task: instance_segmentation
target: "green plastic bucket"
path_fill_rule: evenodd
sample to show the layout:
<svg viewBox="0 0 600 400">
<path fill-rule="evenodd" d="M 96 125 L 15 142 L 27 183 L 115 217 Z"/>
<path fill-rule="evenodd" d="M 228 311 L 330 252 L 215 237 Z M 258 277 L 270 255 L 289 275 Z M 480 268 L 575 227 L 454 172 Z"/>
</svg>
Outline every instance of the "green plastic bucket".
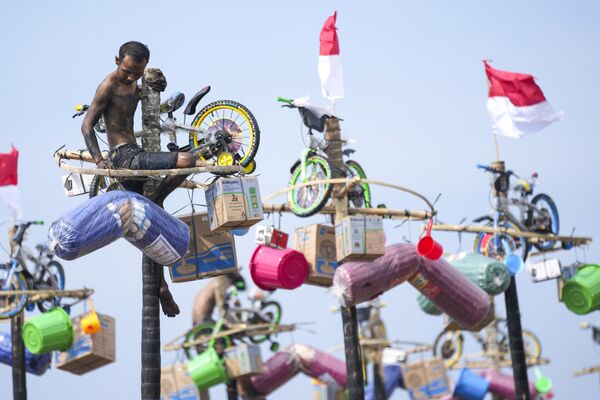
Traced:
<svg viewBox="0 0 600 400">
<path fill-rule="evenodd" d="M 223 361 L 218 355 L 214 348 L 210 347 L 187 363 L 187 369 L 191 378 L 200 390 L 204 390 L 216 385 L 226 382 L 228 378 Z"/>
<path fill-rule="evenodd" d="M 25 345 L 32 354 L 37 354 L 48 353 L 54 351 L 66 351 L 72 346 L 74 337 L 73 328 L 70 317 L 64 309 L 57 307 L 29 320 L 23 325 L 22 336 Z"/>
<path fill-rule="evenodd" d="M 586 314 L 600 308 L 600 266 L 591 264 L 581 267 L 571 279 L 565 282 L 562 293 L 564 302 L 568 309 L 577 314 Z"/>
</svg>

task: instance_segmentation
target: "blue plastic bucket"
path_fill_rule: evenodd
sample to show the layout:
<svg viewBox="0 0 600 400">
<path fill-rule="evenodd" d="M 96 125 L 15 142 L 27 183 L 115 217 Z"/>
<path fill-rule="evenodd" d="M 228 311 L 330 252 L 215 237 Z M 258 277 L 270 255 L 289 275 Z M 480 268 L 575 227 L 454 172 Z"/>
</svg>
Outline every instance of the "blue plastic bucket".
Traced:
<svg viewBox="0 0 600 400">
<path fill-rule="evenodd" d="M 453 395 L 454 397 L 458 397 L 465 400 L 483 400 L 489 388 L 489 382 L 481 376 L 477 375 L 467 368 L 462 368 L 460 374 L 455 384 Z"/>
<path fill-rule="evenodd" d="M 504 262 L 508 269 L 511 275 L 515 275 L 521 271 L 524 267 L 524 263 L 522 259 L 519 255 L 515 254 L 508 254 L 505 259 Z"/>
</svg>

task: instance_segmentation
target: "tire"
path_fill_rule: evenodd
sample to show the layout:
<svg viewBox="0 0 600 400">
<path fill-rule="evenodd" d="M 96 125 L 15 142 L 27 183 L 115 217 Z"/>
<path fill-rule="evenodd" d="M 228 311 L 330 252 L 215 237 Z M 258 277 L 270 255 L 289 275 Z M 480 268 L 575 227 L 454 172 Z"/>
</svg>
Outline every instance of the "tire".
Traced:
<svg viewBox="0 0 600 400">
<path fill-rule="evenodd" d="M 216 325 L 215 321 L 209 320 L 201 323 L 192 328 L 185 336 L 185 341 L 186 343 L 191 341 L 202 335 L 209 335 L 214 332 Z M 185 347 L 184 350 L 186 357 L 190 360 L 204 351 L 209 347 L 209 343 L 204 343 L 189 347 Z M 230 338 L 227 336 L 225 337 L 216 339 L 214 345 L 216 351 L 220 354 L 228 347 L 230 347 L 232 343 Z M 221 329 L 226 329 L 226 327 L 222 325 Z"/>
<path fill-rule="evenodd" d="M 65 276 L 64 269 L 60 263 L 56 261 L 50 261 L 39 277 L 35 282 L 36 289 L 49 290 L 64 290 L 65 286 Z M 60 298 L 53 299 L 41 301 L 37 303 L 38 308 L 42 313 L 52 308 L 60 305 Z"/>
<path fill-rule="evenodd" d="M 474 252 L 496 259 L 503 260 L 506 255 L 504 249 L 497 249 L 495 243 L 494 237 L 497 234 L 483 233 L 478 233 L 474 242 Z M 528 255 L 528 245 L 524 238 L 520 238 L 517 240 L 510 236 L 506 236 L 502 235 L 506 240 L 513 253 L 516 253 L 519 249 L 521 252 L 521 258 L 525 261 Z M 509 221 L 500 222 L 500 226 L 519 231 L 521 230 L 513 223 Z M 494 224 L 491 220 L 483 226 L 490 227 Z"/>
<path fill-rule="evenodd" d="M 361 190 L 353 191 L 357 196 L 361 198 L 350 200 L 350 197 L 348 202 L 352 201 L 352 202 L 356 208 L 371 208 L 371 196 L 370 187 L 368 183 L 361 183 L 359 186 Z M 362 179 L 366 179 L 367 178 L 363 168 L 361 167 L 359 163 L 353 160 L 347 160 L 345 163 L 355 176 L 357 176 Z"/>
<path fill-rule="evenodd" d="M 105 192 L 114 190 L 118 188 L 118 181 L 114 180 L 101 175 L 95 175 L 92 179 L 91 184 L 90 182 L 89 198 L 95 197 Z"/>
<path fill-rule="evenodd" d="M 526 360 L 533 360 L 537 361 L 541 355 L 541 344 L 539 340 L 536 335 L 532 332 L 527 330 L 522 330 L 522 335 Z M 506 354 L 508 359 L 510 356 L 510 348 L 508 336 L 505 336 L 500 343 L 500 349 L 501 353 Z"/>
<path fill-rule="evenodd" d="M 309 217 L 319 212 L 325 205 L 329 199 L 332 191 L 333 186 L 330 182 L 322 184 L 305 186 L 288 191 L 288 203 L 292 212 L 299 217 Z M 308 177 L 306 177 L 307 181 L 316 180 L 328 180 L 332 178 L 332 169 L 327 159 L 318 155 L 312 155 L 306 161 L 306 166 Z M 302 166 L 299 163 L 293 171 L 289 183 L 289 187 L 301 183 Z"/>
<path fill-rule="evenodd" d="M 216 160 L 217 155 L 223 151 L 228 151 L 234 153 L 234 157 L 239 165 L 246 167 L 252 162 L 258 150 L 260 139 L 260 132 L 257 121 L 251 112 L 244 106 L 236 101 L 228 100 L 223 100 L 210 103 L 197 113 L 192 123 L 192 126 L 206 129 L 207 131 L 214 130 L 222 130 L 226 132 L 229 140 L 234 138 L 233 134 L 239 135 L 240 142 L 233 140 L 229 149 L 223 149 L 218 145 L 209 150 L 198 154 L 199 158 L 203 160 L 213 159 Z M 194 148 L 203 143 L 203 138 L 199 138 L 195 131 L 191 136 Z M 247 129 L 249 144 L 243 143 L 244 133 Z M 242 122 L 237 122 L 240 116 L 242 117 Z M 227 121 L 229 121 L 229 125 L 225 128 Z"/>
<path fill-rule="evenodd" d="M 536 214 L 533 209 L 529 209 L 527 217 L 527 223 L 528 227 L 531 227 L 533 232 L 544 233 L 551 233 L 555 235 L 559 235 L 559 217 L 557 208 L 555 202 L 547 194 L 540 193 L 533 197 L 531 203 L 536 209 L 540 207 L 544 215 L 540 216 L 534 214 Z M 534 246 L 540 251 L 546 251 L 552 249 L 556 243 L 556 241 L 548 241 L 540 243 L 534 243 Z M 541 229 L 536 229 L 536 219 L 541 218 L 545 221 L 549 220 L 548 226 Z"/>
<path fill-rule="evenodd" d="M 450 368 L 458 362 L 462 356 L 464 344 L 464 339 L 461 331 L 446 331 L 440 333 L 436 338 L 433 345 L 433 355 L 441 357 L 443 360 L 446 368 Z"/>
<path fill-rule="evenodd" d="M 281 318 L 282 311 L 281 306 L 278 302 L 274 301 L 267 301 L 261 305 L 260 312 L 267 318 L 263 318 L 256 316 L 252 316 L 250 322 L 253 323 L 269 323 L 273 325 L 279 325 Z M 269 339 L 269 335 L 260 335 L 247 338 L 253 343 L 257 344 L 261 343 Z"/>
<path fill-rule="evenodd" d="M 25 306 L 27 302 L 28 296 L 24 294 L 12 296 L 0 297 L 0 320 L 9 318 L 18 314 Z M 8 290 L 27 290 L 28 288 L 23 274 L 19 272 L 14 272 Z M 4 287 L 7 278 L 11 268 L 11 266 L 7 264 L 0 264 L 0 288 Z"/>
</svg>

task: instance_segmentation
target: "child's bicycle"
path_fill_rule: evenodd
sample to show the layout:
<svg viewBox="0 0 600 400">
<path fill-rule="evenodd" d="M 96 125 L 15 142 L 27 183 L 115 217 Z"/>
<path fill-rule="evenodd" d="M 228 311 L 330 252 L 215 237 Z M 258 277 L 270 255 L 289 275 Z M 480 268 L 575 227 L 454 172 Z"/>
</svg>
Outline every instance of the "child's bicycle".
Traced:
<svg viewBox="0 0 600 400">
<path fill-rule="evenodd" d="M 27 229 L 32 225 L 42 225 L 44 221 L 29 221 L 18 225 L 16 232 L 12 238 L 12 251 L 10 263 L 0 265 L 0 287 L 2 291 L 50 290 L 63 290 L 65 286 L 65 277 L 64 270 L 61 264 L 52 259 L 52 254 L 42 247 L 38 247 L 39 257 L 28 257 L 29 261 L 34 261 L 36 267 L 31 271 L 24 260 L 25 255 L 22 248 L 22 243 Z M 28 294 L 21 293 L 7 296 L 0 294 L 0 319 L 7 319 L 17 314 L 27 305 Z M 60 304 L 60 297 L 37 302 L 38 309 L 43 312 Z"/>
<path fill-rule="evenodd" d="M 173 113 L 184 105 L 185 97 L 183 93 L 176 92 L 164 101 L 160 106 L 161 114 L 166 116 L 161 125 L 163 132 L 169 134 L 170 139 L 176 138 L 176 133 L 182 131 L 188 133 L 188 143 L 184 146 L 179 147 L 174 141 L 166 145 L 170 151 L 195 153 L 201 161 L 210 161 L 219 166 L 241 165 L 246 173 L 252 173 L 257 168 L 254 159 L 257 152 L 260 140 L 260 131 L 254 115 L 243 105 L 233 100 L 221 100 L 210 103 L 196 113 L 196 109 L 200 100 L 211 90 L 209 85 L 195 94 L 186 106 L 183 112 L 183 123 L 179 123 Z M 109 190 L 115 187 L 115 180 L 96 175 L 90 185 L 90 197 L 94 197 L 103 190 Z M 76 106 L 77 113 L 73 117 L 83 115 L 90 106 L 84 104 Z M 102 117 L 95 127 L 97 133 L 107 132 Z M 186 117 L 195 115 L 190 125 L 186 125 Z"/>
<path fill-rule="evenodd" d="M 317 107 L 310 105 L 306 99 L 298 99 L 294 100 L 278 97 L 277 101 L 285 103 L 282 107 L 297 108 L 304 124 L 308 129 L 306 136 L 309 143 L 302 153 L 300 159 L 295 162 L 290 169 L 291 175 L 289 186 L 315 181 L 332 180 L 332 168 L 325 153 L 328 144 L 326 140 L 322 140 L 313 135 L 313 129 L 319 132 L 323 132 L 326 120 L 333 117 Z M 325 206 L 331 195 L 333 185 L 328 182 L 321 182 L 296 188 L 288 192 L 288 203 L 292 212 L 301 217 L 306 217 L 316 214 Z M 371 208 L 371 193 L 368 183 L 361 183 L 348 193 L 349 202 L 355 207 Z M 361 179 L 366 179 L 366 175 L 363 169 L 355 160 L 346 159 L 344 172 L 347 178 L 357 177 Z M 347 158 L 356 151 L 352 149 L 344 149 L 343 154 Z"/>
</svg>

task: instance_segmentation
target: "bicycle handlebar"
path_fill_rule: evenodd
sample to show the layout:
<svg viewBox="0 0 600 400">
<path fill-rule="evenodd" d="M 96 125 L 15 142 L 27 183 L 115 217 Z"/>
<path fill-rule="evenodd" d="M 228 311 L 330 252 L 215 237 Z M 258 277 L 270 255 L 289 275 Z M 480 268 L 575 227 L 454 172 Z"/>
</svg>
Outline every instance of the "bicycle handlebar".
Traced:
<svg viewBox="0 0 600 400">
<path fill-rule="evenodd" d="M 277 97 L 276 100 L 278 102 L 283 102 L 287 103 L 291 105 L 293 102 L 293 100 L 291 99 L 281 97 Z"/>
<path fill-rule="evenodd" d="M 502 175 L 506 175 L 510 176 L 512 175 L 516 176 L 516 174 L 514 174 L 512 170 L 508 170 L 504 172 L 483 164 L 478 164 L 477 163 L 476 168 L 485 170 L 485 171 L 496 174 Z"/>
<path fill-rule="evenodd" d="M 17 231 L 12 239 L 14 243 L 20 246 L 22 242 L 24 235 L 26 231 L 29 227 L 31 225 L 43 225 L 45 221 L 41 220 L 38 220 L 34 221 L 28 221 L 23 223 L 18 226 Z"/>
</svg>

